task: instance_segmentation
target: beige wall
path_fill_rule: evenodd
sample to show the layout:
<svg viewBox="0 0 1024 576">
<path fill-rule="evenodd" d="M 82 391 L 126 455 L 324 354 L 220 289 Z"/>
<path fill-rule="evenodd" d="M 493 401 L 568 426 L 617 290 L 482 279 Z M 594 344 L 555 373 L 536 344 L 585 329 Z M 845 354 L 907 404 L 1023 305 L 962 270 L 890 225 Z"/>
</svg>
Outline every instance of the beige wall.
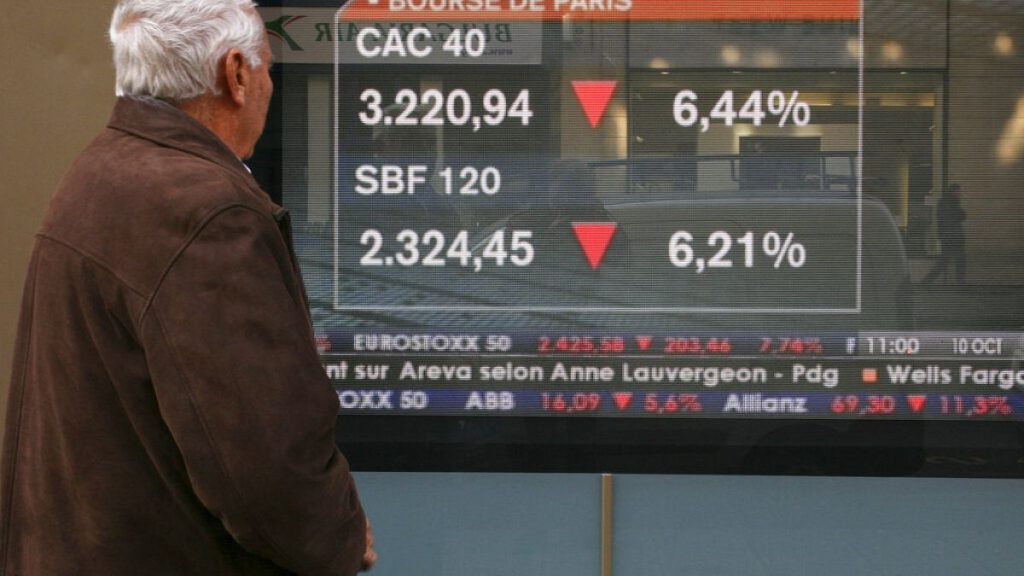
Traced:
<svg viewBox="0 0 1024 576">
<path fill-rule="evenodd" d="M 14 1 L 5 3 L 0 13 L 0 70 L 3 74 L 3 86 L 0 90 L 0 113 L 3 127 L 0 131 L 0 220 L 0 387 L 0 425 L 6 413 L 6 399 L 14 335 L 23 280 L 32 240 L 52 190 L 73 158 L 105 123 L 113 102 L 113 72 L 105 33 L 115 1 L 47 0 L 43 2 Z"/>
</svg>

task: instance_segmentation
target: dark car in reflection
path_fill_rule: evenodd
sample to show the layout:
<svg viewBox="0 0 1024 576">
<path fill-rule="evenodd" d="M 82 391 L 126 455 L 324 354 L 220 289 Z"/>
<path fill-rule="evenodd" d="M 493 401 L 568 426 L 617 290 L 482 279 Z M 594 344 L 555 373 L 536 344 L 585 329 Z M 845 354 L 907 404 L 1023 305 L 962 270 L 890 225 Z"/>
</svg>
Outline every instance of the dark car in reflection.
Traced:
<svg viewBox="0 0 1024 576">
<path fill-rule="evenodd" d="M 607 161 L 563 160 L 551 162 L 539 157 L 447 158 L 445 176 L 434 159 L 394 164 L 426 166 L 415 194 L 358 194 L 353 183 L 341 178 L 336 227 L 305 231 L 298 250 L 309 286 L 317 329 L 324 331 L 365 326 L 494 329 L 537 328 L 736 330 L 808 330 L 905 329 L 913 326 L 913 314 L 907 262 L 899 229 L 885 204 L 858 189 L 855 153 L 766 159 L 728 156 Z M 465 167 L 496 167 L 502 178 L 500 194 L 459 194 L 450 180 Z M 611 236 L 589 246 L 600 258 L 588 258 L 582 233 L 600 229 Z M 339 171 L 348 175 L 376 160 L 349 157 Z M 769 178 L 773 170 L 787 178 Z"/>
</svg>

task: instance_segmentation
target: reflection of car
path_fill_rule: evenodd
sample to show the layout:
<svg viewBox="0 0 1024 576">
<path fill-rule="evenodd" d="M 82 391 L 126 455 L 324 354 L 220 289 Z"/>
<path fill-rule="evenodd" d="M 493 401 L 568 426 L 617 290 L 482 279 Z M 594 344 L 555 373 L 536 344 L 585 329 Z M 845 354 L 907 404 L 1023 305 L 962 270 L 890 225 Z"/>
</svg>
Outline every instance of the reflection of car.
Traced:
<svg viewBox="0 0 1024 576">
<path fill-rule="evenodd" d="M 913 324 L 908 269 L 899 232 L 889 211 L 882 202 L 866 198 L 859 206 L 856 198 L 801 194 L 790 196 L 729 196 L 713 195 L 624 197 L 606 201 L 606 209 L 628 240 L 631 271 L 656 266 L 672 249 L 672 238 L 677 238 L 675 249 L 703 254 L 705 271 L 699 274 L 695 263 L 684 269 L 690 273 L 649 276 L 644 298 L 653 308 L 677 306 L 690 308 L 716 319 L 713 324 L 729 323 L 740 327 L 766 324 L 807 329 L 825 329 L 838 327 L 907 328 Z M 710 268 L 716 255 L 722 255 L 727 274 Z M 678 238 L 683 231 L 694 241 L 682 243 Z M 724 319 L 727 313 L 736 316 L 734 323 Z"/>
<path fill-rule="evenodd" d="M 531 188 L 493 205 L 447 199 L 439 204 L 416 199 L 411 211 L 380 200 L 347 206 L 341 201 L 337 287 L 328 274 L 321 287 L 311 286 L 315 312 L 327 328 L 358 323 L 486 328 L 524 326 L 541 327 L 739 329 L 821 330 L 910 328 L 913 320 L 907 266 L 900 235 L 886 205 L 870 197 L 858 202 L 850 169 L 840 169 L 852 156 L 820 159 L 819 189 L 757 190 L 746 187 L 716 192 L 602 193 L 614 178 L 601 176 L 603 170 L 655 174 L 646 161 L 637 166 L 564 162 L 544 171 L 533 164 L 529 170 L 549 178 L 531 178 Z M 393 239 L 401 229 L 439 230 L 449 245 L 459 230 L 468 234 L 474 260 L 497 234 L 507 244 L 516 238 L 519 257 L 533 253 L 528 267 L 477 259 L 475 267 L 444 257 L 448 244 L 434 252 L 443 263 L 430 266 L 386 264 L 393 254 L 408 259 L 410 250 Z M 581 222 L 613 223 L 617 229 L 599 266 L 589 267 L 572 227 Z M 369 225 L 383 229 L 375 266 L 364 266 L 367 247 L 360 235 Z M 329 251 L 301 251 L 306 267 L 330 268 Z M 697 164 L 695 173 L 739 176 L 738 171 Z M 436 247 L 421 245 L 423 253 Z"/>
<path fill-rule="evenodd" d="M 669 252 L 677 267 L 691 273 L 650 276 L 647 300 L 653 308 L 678 306 L 703 314 L 697 324 L 794 327 L 811 330 L 844 327 L 907 328 L 913 325 L 912 300 L 907 263 L 901 236 L 886 204 L 868 196 L 858 200 L 855 153 L 807 154 L 704 156 L 693 159 L 660 158 L 592 163 L 598 174 L 628 173 L 628 190 L 637 190 L 637 181 L 648 189 L 662 189 L 669 181 L 672 192 L 607 194 L 603 198 L 606 210 L 628 240 L 630 268 L 637 270 L 659 265 Z"/>
</svg>

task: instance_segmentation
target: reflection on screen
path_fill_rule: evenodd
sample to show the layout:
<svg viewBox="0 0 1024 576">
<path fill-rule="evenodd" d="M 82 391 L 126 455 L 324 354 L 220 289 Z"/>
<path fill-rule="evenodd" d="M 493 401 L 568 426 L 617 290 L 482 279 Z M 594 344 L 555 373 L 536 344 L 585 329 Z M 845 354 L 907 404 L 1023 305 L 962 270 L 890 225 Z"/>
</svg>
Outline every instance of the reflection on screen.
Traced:
<svg viewBox="0 0 1024 576">
<path fill-rule="evenodd" d="M 1024 317 L 1019 146 L 1019 102 L 971 97 L 970 79 L 950 61 L 946 32 L 972 43 L 972 73 L 998 76 L 1021 88 L 1023 67 L 1014 66 L 992 17 L 949 21 L 965 30 L 946 30 L 946 10 L 891 1 L 760 2 L 435 2 L 358 0 L 342 8 L 264 9 L 284 69 L 280 81 L 281 197 L 297 223 L 296 247 L 311 298 L 311 312 L 326 373 L 337 388 L 343 413 L 438 416 L 523 416 L 686 419 L 938 419 L 1014 421 L 1024 415 Z"/>
</svg>

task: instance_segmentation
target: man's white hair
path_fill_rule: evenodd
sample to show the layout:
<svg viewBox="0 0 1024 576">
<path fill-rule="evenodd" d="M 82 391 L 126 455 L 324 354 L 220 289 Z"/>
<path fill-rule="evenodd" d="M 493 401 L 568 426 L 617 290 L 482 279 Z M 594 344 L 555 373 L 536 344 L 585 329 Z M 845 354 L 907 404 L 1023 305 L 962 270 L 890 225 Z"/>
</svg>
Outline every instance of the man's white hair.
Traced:
<svg viewBox="0 0 1024 576">
<path fill-rule="evenodd" d="M 121 0 L 115 9 L 108 34 L 113 45 L 117 96 L 149 96 L 176 102 L 184 102 L 203 95 L 220 93 L 217 70 L 222 60 L 231 49 L 239 49 L 252 69 L 262 65 L 261 49 L 265 40 L 265 28 L 251 0 Z"/>
</svg>

